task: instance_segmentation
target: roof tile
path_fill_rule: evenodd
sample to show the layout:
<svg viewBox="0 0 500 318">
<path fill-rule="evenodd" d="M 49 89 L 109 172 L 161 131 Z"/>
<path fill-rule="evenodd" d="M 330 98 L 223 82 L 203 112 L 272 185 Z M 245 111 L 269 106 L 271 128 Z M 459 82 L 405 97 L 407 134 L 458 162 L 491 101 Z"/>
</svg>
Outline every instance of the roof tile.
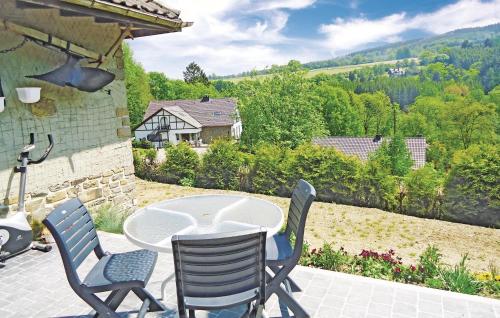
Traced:
<svg viewBox="0 0 500 318">
<path fill-rule="evenodd" d="M 235 122 L 235 118 L 237 103 L 235 99 L 229 98 L 214 99 L 210 98 L 208 102 L 201 102 L 201 100 L 183 100 L 161 101 L 152 101 L 149 106 L 143 118 L 146 119 L 160 110 L 160 109 L 175 106 L 179 107 L 201 124 L 204 127 L 227 126 L 232 126 Z"/>
<path fill-rule="evenodd" d="M 367 137 L 319 137 L 314 138 L 313 143 L 322 146 L 333 147 L 342 152 L 348 155 L 354 155 L 364 161 L 368 160 L 369 155 L 377 150 L 384 140 L 390 141 L 390 138 L 383 138 L 376 143 L 373 138 Z M 424 137 L 412 137 L 405 140 L 407 147 L 411 154 L 412 159 L 414 163 L 413 168 L 419 168 L 424 166 L 426 161 L 426 151 L 427 145 Z"/>
<path fill-rule="evenodd" d="M 167 7 L 156 0 L 98 0 L 102 2 L 106 2 L 129 8 L 148 13 L 153 14 L 171 19 L 178 19 L 181 11 Z"/>
</svg>

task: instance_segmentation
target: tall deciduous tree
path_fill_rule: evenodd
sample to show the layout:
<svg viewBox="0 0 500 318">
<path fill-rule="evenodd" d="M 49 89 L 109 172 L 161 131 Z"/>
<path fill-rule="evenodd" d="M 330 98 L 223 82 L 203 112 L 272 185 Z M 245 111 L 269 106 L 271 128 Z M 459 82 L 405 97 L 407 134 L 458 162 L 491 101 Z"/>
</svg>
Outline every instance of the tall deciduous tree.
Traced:
<svg viewBox="0 0 500 318">
<path fill-rule="evenodd" d="M 201 68 L 199 65 L 194 62 L 191 62 L 186 68 L 186 69 L 183 73 L 185 82 L 190 84 L 197 83 L 201 83 L 205 85 L 209 85 L 210 83 L 205 73 Z"/>
<path fill-rule="evenodd" d="M 127 104 L 131 125 L 133 127 L 139 124 L 142 120 L 146 109 L 151 98 L 149 83 L 147 74 L 141 64 L 134 60 L 132 51 L 128 45 L 124 43 L 123 47 L 124 59 L 125 83 L 127 91 Z"/>
<path fill-rule="evenodd" d="M 362 112 L 362 116 L 364 132 L 365 135 L 374 134 L 380 134 L 382 133 L 387 121 L 392 114 L 391 109 L 391 105 L 389 97 L 380 91 L 372 94 L 368 93 L 361 94 L 361 99 L 363 103 Z"/>
<path fill-rule="evenodd" d="M 244 127 L 241 142 L 248 147 L 252 148 L 261 142 L 268 142 L 285 146 L 294 147 L 306 141 L 310 141 L 312 137 L 326 134 L 325 124 L 322 115 L 319 99 L 314 93 L 313 83 L 305 78 L 305 72 L 296 70 L 294 63 L 290 69 L 284 68 L 271 76 L 260 80 L 248 80 L 238 83 L 238 93 L 240 113 Z"/>
<path fill-rule="evenodd" d="M 321 99 L 321 103 L 326 124 L 330 135 L 335 136 L 356 136 L 362 133 L 362 123 L 360 113 L 359 104 L 354 104 L 351 99 L 347 91 L 340 87 L 334 86 L 327 83 L 323 83 L 317 88 L 316 92 Z"/>
</svg>

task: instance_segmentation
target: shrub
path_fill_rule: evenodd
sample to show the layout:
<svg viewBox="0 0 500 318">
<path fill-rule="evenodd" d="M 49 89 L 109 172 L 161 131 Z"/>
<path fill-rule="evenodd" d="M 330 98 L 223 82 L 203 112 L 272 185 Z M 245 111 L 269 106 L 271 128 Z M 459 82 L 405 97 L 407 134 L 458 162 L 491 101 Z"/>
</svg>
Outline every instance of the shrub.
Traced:
<svg viewBox="0 0 500 318">
<path fill-rule="evenodd" d="M 411 172 L 405 177 L 404 181 L 406 189 L 406 195 L 403 204 L 403 209 L 406 213 L 418 216 L 430 218 L 438 218 L 441 216 L 440 209 L 440 193 L 442 185 L 442 179 L 439 173 L 430 165 L 427 165 L 422 168 Z"/>
<path fill-rule="evenodd" d="M 387 210 L 394 210 L 397 205 L 398 184 L 396 178 L 390 173 L 390 159 L 384 151 L 376 152 L 363 166 L 361 170 L 359 189 L 355 194 L 355 201 L 356 205 L 374 207 L 376 207 Z M 388 147 L 384 143 L 381 147 Z"/>
<path fill-rule="evenodd" d="M 270 194 L 285 196 L 290 193 L 289 181 L 289 177 L 290 170 L 289 166 L 290 162 L 290 152 L 288 149 L 278 146 L 267 144 L 261 144 L 256 150 L 250 174 L 251 184 L 251 189 L 257 193 Z"/>
<path fill-rule="evenodd" d="M 238 150 L 237 146 L 232 140 L 218 139 L 211 144 L 207 152 L 203 157 L 199 177 L 197 183 L 203 187 L 235 190 L 239 189 L 240 184 L 239 179 L 240 167 L 242 163 L 242 157 Z"/>
<path fill-rule="evenodd" d="M 150 149 L 154 148 L 154 144 L 146 139 L 137 140 L 135 139 L 133 140 L 132 141 L 132 146 L 135 148 L 146 149 Z"/>
<path fill-rule="evenodd" d="M 199 156 L 186 142 L 182 142 L 177 145 L 167 148 L 165 152 L 165 161 L 160 165 L 159 170 L 160 174 L 165 178 L 167 182 L 175 183 L 179 184 L 182 179 L 184 185 L 193 185 L 195 180 L 196 172 L 199 166 Z"/>
<path fill-rule="evenodd" d="M 132 153 L 133 155 L 133 162 L 136 175 L 141 178 L 151 180 L 155 179 L 157 174 L 156 171 L 156 165 L 155 160 L 158 152 L 154 149 L 142 149 L 134 148 Z"/>
<path fill-rule="evenodd" d="M 94 222 L 97 229 L 102 231 L 119 234 L 123 233 L 123 224 L 127 216 L 124 212 L 119 210 L 115 207 L 111 206 L 109 203 L 100 207 L 95 211 L 95 215 Z"/>
<path fill-rule="evenodd" d="M 303 252 L 302 256 L 300 260 L 300 264 L 304 266 L 309 266 L 316 267 L 329 270 L 337 271 L 341 271 L 346 269 L 351 262 L 351 258 L 343 248 L 337 251 L 333 250 L 332 245 L 325 243 L 322 248 L 318 249 L 312 249 L 310 252 L 307 247 Z"/>
<path fill-rule="evenodd" d="M 444 209 L 444 217 L 449 220 L 479 225 L 500 227 L 500 181 L 500 149 L 498 145 L 474 145 L 465 150 L 455 153 L 445 187 L 445 193 L 443 205 Z"/>
<path fill-rule="evenodd" d="M 419 270 L 422 274 L 422 278 L 424 281 L 428 278 L 436 277 L 439 273 L 439 269 L 441 265 L 441 259 L 442 255 L 439 253 L 438 249 L 434 246 L 428 246 L 420 256 L 418 266 Z"/>
<path fill-rule="evenodd" d="M 292 154 L 293 157 L 290 166 L 290 174 L 292 181 L 292 187 L 300 179 L 304 179 L 308 181 L 316 188 L 319 200 L 334 201 L 340 203 L 353 203 L 353 195 L 357 190 L 359 175 L 361 168 L 361 164 L 356 158 L 345 156 L 332 148 L 322 147 L 316 145 L 304 144 L 295 149 Z"/>
</svg>

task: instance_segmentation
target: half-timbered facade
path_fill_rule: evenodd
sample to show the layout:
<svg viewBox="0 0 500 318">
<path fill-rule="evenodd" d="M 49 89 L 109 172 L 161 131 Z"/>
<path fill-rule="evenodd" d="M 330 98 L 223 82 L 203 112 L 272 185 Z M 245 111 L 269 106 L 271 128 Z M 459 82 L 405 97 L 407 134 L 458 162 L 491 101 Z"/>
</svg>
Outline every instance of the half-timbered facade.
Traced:
<svg viewBox="0 0 500 318">
<path fill-rule="evenodd" d="M 156 147 L 161 148 L 167 142 L 174 144 L 185 141 L 195 145 L 210 143 L 213 139 L 222 137 L 239 139 L 242 131 L 242 125 L 237 111 L 236 100 L 227 98 L 221 99 L 211 99 L 206 97 L 201 100 L 191 100 L 157 101 L 151 102 L 146 112 L 143 122 L 134 129 L 135 137 L 138 141 L 145 139 L 153 142 Z"/>
</svg>

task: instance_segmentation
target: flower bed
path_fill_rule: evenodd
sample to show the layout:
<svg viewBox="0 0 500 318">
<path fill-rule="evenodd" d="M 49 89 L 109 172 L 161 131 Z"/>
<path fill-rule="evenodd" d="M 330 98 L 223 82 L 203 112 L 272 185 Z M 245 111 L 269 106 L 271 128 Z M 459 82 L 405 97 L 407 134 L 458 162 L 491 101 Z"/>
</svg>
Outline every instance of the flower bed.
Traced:
<svg viewBox="0 0 500 318">
<path fill-rule="evenodd" d="M 384 253 L 363 249 L 359 255 L 350 255 L 342 248 L 334 250 L 331 245 L 325 243 L 323 248 L 311 249 L 306 244 L 300 261 L 301 265 L 365 276 L 369 277 L 425 286 L 432 288 L 442 289 L 466 294 L 479 295 L 496 298 L 500 298 L 500 277 L 495 266 L 491 266 L 490 272 L 473 273 L 466 267 L 467 255 L 464 255 L 459 263 L 453 266 L 445 264 L 440 260 L 442 256 L 437 248 L 430 246 L 421 254 L 417 264 L 404 264 L 392 249 Z"/>
</svg>

